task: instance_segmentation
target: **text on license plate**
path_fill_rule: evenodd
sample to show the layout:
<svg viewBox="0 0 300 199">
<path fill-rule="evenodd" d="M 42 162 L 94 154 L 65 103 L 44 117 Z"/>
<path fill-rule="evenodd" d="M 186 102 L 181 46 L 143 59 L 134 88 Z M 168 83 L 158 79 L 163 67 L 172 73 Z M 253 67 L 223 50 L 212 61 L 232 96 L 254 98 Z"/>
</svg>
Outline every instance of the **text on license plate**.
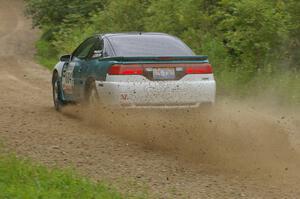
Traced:
<svg viewBox="0 0 300 199">
<path fill-rule="evenodd" d="M 175 79 L 176 77 L 175 73 L 175 69 L 173 68 L 156 68 L 154 69 L 153 70 L 153 79 L 158 80 Z"/>
</svg>

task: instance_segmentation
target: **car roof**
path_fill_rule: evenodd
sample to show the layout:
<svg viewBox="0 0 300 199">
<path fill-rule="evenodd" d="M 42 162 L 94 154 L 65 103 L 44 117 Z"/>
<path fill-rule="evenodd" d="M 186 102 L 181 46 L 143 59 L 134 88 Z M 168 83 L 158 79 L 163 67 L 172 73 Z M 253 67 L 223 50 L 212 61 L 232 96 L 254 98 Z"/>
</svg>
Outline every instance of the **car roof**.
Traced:
<svg viewBox="0 0 300 199">
<path fill-rule="evenodd" d="M 121 32 L 119 33 L 112 33 L 98 34 L 95 36 L 102 37 L 111 37 L 116 36 L 137 35 L 158 35 L 171 36 L 165 33 L 153 32 Z"/>
</svg>

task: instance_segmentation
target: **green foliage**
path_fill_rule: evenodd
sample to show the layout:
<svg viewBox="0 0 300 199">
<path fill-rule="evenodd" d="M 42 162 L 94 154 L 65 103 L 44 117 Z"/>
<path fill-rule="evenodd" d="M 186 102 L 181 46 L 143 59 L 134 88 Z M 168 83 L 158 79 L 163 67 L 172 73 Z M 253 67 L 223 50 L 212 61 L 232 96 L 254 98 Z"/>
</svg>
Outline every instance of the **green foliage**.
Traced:
<svg viewBox="0 0 300 199">
<path fill-rule="evenodd" d="M 102 32 L 113 32 L 134 31 L 144 31 L 144 23 L 143 18 L 145 14 L 146 9 L 148 6 L 148 1 L 142 0 L 115 0 L 110 2 L 104 10 L 98 14 L 97 14 L 92 17 L 93 23 L 95 25 L 95 29 Z"/>
<path fill-rule="evenodd" d="M 57 51 L 50 43 L 43 39 L 39 39 L 41 40 L 37 41 L 36 46 L 37 51 L 36 56 L 37 59 L 40 64 L 45 66 L 50 69 L 56 64 L 59 56 Z"/>
<path fill-rule="evenodd" d="M 67 0 L 27 0 L 27 13 L 32 16 L 35 26 L 41 27 L 44 32 L 43 39 L 46 43 L 38 44 L 38 48 L 41 55 L 40 58 L 47 56 L 53 57 L 59 54 L 69 53 L 88 36 L 98 33 L 135 31 L 165 32 L 177 36 L 186 42 L 196 53 L 209 55 L 210 61 L 213 64 L 221 93 L 235 93 L 246 95 L 252 93 L 250 87 L 261 88 L 258 83 L 260 77 L 265 84 L 275 83 L 271 80 L 280 76 L 292 78 L 284 78 L 280 85 L 290 85 L 298 82 L 298 78 L 292 76 L 299 76 L 300 64 L 300 3 L 296 0 L 175 0 L 89 0 L 85 1 L 75 0 L 71 3 Z M 56 53 L 43 51 L 45 45 L 49 45 Z M 285 89 L 278 89 L 279 93 Z"/>
<path fill-rule="evenodd" d="M 34 25 L 42 28 L 47 27 L 56 27 L 64 23 L 69 23 L 78 22 L 77 20 L 81 18 L 85 18 L 87 19 L 94 13 L 104 8 L 105 3 L 106 5 L 106 0 L 87 0 L 83 4 L 81 0 L 72 0 L 72 3 L 68 0 L 25 0 L 27 4 L 26 10 L 27 14 L 31 15 L 33 18 Z"/>
<path fill-rule="evenodd" d="M 290 39 L 288 43 L 287 53 L 286 53 L 289 58 L 288 61 L 289 67 L 293 69 L 297 69 L 300 70 L 300 22 L 300 1 L 290 1 L 288 7 L 291 14 L 291 21 L 293 25 L 292 29 L 290 32 Z"/>
<path fill-rule="evenodd" d="M 253 72 L 255 72 L 263 67 L 265 62 L 269 55 L 281 55 L 273 51 L 283 45 L 287 37 L 289 25 L 289 15 L 286 13 L 283 5 L 277 6 L 276 4 L 267 2 L 263 0 L 251 0 L 233 1 L 223 0 L 220 4 L 220 9 L 216 10 L 215 18 L 217 29 L 222 33 L 221 38 L 222 38 L 230 56 L 234 58 L 234 63 L 244 65 L 245 61 L 243 60 L 249 61 L 253 67 Z"/>
<path fill-rule="evenodd" d="M 178 0 L 171 1 L 167 0 L 157 0 L 152 2 L 148 9 L 149 17 L 145 17 L 146 29 L 147 31 L 151 31 L 164 32 L 169 33 L 174 35 L 178 35 L 182 32 L 185 27 L 182 27 L 180 21 L 180 16 L 179 9 L 182 1 Z"/>
<path fill-rule="evenodd" d="M 4 155 L 0 155 L 0 198 L 4 198 L 11 199 L 15 198 L 46 199 L 60 199 L 58 198 L 67 199 L 80 198 L 115 199 L 121 198 L 120 194 L 119 194 L 102 184 L 96 184 L 84 178 L 79 177 L 70 171 L 65 171 L 54 169 L 49 170 L 41 166 L 33 166 L 30 162 L 17 159 L 13 156 Z"/>
<path fill-rule="evenodd" d="M 87 38 L 95 34 L 95 30 L 92 26 L 88 26 L 80 25 L 82 26 L 72 27 L 64 27 L 58 31 L 54 33 L 54 39 L 51 43 L 60 54 L 68 54 L 73 52 L 77 46 Z"/>
<path fill-rule="evenodd" d="M 72 0 L 72 3 L 68 0 L 25 0 L 27 4 L 26 9 L 26 13 L 32 16 L 33 21 L 33 25 L 43 29 L 46 32 L 54 33 L 57 31 L 61 31 L 63 27 L 67 26 L 73 28 L 87 23 L 89 19 L 93 14 L 98 12 L 103 9 L 106 3 L 106 0 L 87 0 L 83 4 L 81 0 Z M 50 33 L 50 40 L 54 39 Z"/>
</svg>

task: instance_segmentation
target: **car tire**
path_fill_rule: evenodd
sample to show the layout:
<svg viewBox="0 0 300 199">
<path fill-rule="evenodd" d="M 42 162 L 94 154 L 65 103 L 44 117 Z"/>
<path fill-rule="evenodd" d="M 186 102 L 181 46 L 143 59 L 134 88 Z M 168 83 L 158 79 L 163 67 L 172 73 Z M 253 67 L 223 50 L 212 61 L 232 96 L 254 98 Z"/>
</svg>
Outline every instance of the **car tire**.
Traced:
<svg viewBox="0 0 300 199">
<path fill-rule="evenodd" d="M 65 103 L 62 99 L 61 92 L 61 88 L 58 74 L 56 71 L 53 75 L 52 80 L 53 99 L 54 106 L 55 110 L 60 111 L 65 104 Z"/>
</svg>

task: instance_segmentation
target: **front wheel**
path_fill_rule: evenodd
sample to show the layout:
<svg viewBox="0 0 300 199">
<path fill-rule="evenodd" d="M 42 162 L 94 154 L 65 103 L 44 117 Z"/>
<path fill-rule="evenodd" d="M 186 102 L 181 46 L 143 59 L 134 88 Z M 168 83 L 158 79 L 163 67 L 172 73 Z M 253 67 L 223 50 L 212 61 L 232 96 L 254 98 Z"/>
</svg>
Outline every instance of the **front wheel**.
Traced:
<svg viewBox="0 0 300 199">
<path fill-rule="evenodd" d="M 59 74 L 55 73 L 54 72 L 52 80 L 53 96 L 53 101 L 55 110 L 60 111 L 64 104 L 64 103 L 61 98 L 61 91 L 60 84 L 59 80 L 58 75 Z"/>
</svg>

